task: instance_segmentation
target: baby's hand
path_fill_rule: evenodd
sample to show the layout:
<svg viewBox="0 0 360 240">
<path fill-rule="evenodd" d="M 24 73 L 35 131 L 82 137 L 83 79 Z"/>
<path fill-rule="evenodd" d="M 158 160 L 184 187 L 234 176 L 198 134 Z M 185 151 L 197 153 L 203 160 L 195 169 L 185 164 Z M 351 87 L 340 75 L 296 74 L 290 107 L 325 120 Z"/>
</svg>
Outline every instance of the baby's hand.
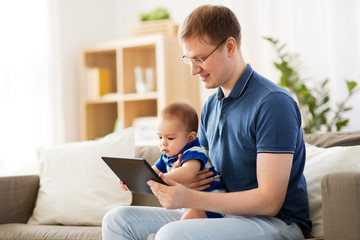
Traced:
<svg viewBox="0 0 360 240">
<path fill-rule="evenodd" d="M 125 184 L 120 180 L 119 179 L 120 186 L 122 190 L 127 191 L 129 190 L 128 186 Z"/>
</svg>

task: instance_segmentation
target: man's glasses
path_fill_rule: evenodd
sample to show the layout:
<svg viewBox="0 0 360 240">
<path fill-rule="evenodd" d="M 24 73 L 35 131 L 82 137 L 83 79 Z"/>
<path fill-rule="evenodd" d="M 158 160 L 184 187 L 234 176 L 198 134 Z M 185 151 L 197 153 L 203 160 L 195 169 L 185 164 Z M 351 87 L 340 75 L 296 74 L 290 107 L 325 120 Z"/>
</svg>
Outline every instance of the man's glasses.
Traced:
<svg viewBox="0 0 360 240">
<path fill-rule="evenodd" d="M 190 58 L 184 55 L 181 58 L 182 61 L 187 64 L 190 64 L 190 62 L 193 62 L 195 65 L 200 66 L 203 64 L 205 64 L 206 59 L 207 59 L 222 45 L 227 39 L 226 37 L 224 40 L 220 42 L 220 43 L 210 54 L 203 58 L 199 58 L 195 59 Z"/>
</svg>

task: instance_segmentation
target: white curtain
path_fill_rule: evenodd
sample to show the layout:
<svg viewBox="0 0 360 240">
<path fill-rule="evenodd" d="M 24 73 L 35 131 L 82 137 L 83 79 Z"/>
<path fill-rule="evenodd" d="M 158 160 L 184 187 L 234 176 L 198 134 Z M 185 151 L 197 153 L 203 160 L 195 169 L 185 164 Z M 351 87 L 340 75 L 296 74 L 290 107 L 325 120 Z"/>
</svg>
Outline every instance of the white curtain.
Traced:
<svg viewBox="0 0 360 240">
<path fill-rule="evenodd" d="M 0 46 L 0 175 L 29 174 L 38 172 L 36 149 L 40 146 L 48 145 L 61 140 L 63 131 L 61 121 L 57 116 L 61 116 L 58 97 L 60 91 L 57 79 L 51 78 L 56 70 L 54 60 L 56 56 L 51 39 L 49 6 L 46 0 L 14 0 L 0 2 L 0 27 L 1 31 Z"/>
</svg>

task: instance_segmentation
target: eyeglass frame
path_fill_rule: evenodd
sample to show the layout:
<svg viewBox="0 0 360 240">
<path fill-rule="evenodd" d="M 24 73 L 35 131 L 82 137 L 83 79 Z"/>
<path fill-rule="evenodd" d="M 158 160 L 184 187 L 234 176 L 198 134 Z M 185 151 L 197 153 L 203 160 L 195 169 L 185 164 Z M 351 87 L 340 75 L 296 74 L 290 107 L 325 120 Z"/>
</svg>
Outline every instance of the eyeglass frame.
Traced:
<svg viewBox="0 0 360 240">
<path fill-rule="evenodd" d="M 202 64 L 205 64 L 205 62 L 219 47 L 224 43 L 225 43 L 228 38 L 225 38 L 225 39 L 221 41 L 219 45 L 209 54 L 207 56 L 203 58 L 199 58 L 195 59 L 189 58 L 187 56 L 183 55 L 180 60 L 185 63 L 187 64 L 191 64 L 189 63 L 192 62 L 196 65 L 199 66 Z"/>
</svg>

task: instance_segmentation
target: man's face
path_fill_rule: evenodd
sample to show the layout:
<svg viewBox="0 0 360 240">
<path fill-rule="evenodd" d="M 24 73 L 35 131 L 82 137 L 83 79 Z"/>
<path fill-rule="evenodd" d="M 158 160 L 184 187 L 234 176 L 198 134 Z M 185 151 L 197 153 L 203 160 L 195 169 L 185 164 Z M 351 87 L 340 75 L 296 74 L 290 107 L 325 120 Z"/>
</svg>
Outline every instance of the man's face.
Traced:
<svg viewBox="0 0 360 240">
<path fill-rule="evenodd" d="M 227 52 L 224 46 L 227 43 L 225 42 L 217 49 L 202 63 L 196 64 L 190 61 L 191 75 L 198 75 L 203 84 L 205 88 L 216 88 L 223 85 L 229 77 L 227 73 Z M 182 42 L 183 54 L 187 57 L 191 59 L 198 59 L 207 57 L 218 45 L 219 43 L 215 45 L 211 44 L 206 36 L 201 42 L 198 38 L 192 38 L 188 40 Z"/>
</svg>

